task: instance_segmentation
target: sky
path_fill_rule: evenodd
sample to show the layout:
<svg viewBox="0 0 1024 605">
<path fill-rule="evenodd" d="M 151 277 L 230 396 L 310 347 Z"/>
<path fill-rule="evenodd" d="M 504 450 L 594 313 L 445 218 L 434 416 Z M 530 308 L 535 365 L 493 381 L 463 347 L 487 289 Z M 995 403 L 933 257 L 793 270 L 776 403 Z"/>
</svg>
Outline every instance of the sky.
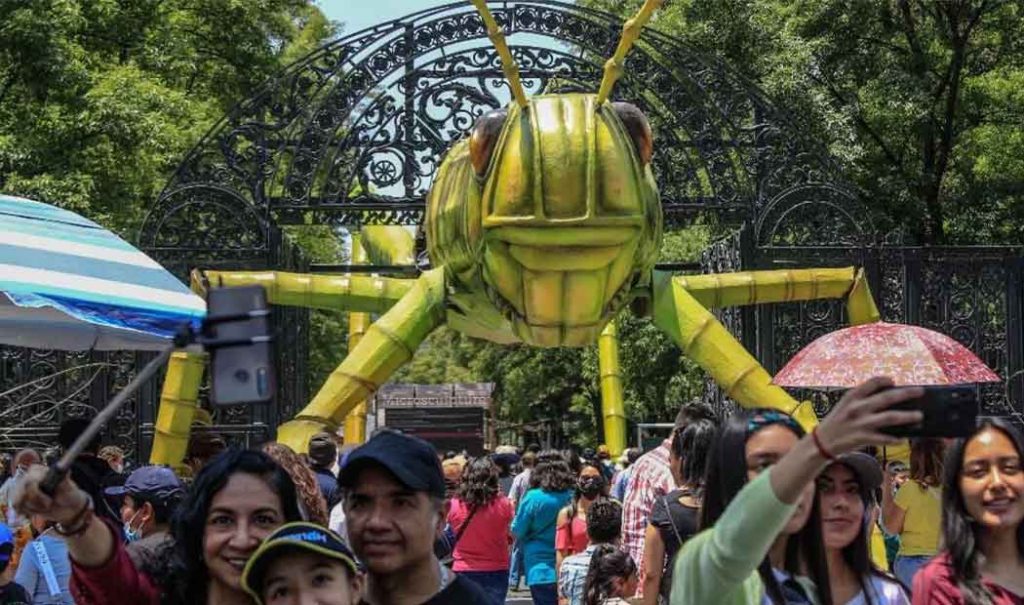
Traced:
<svg viewBox="0 0 1024 605">
<path fill-rule="evenodd" d="M 343 23 L 345 34 L 353 33 L 370 26 L 404 16 L 422 9 L 449 4 L 454 0 L 315 0 L 323 12 L 332 20 Z"/>
</svg>

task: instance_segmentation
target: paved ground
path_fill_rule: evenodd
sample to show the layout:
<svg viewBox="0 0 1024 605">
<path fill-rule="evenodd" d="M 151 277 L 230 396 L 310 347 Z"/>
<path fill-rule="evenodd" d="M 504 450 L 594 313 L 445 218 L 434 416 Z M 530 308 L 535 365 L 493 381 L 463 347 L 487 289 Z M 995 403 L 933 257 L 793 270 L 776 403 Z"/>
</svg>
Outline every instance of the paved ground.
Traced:
<svg viewBox="0 0 1024 605">
<path fill-rule="evenodd" d="M 532 605 L 532 600 L 528 591 L 509 591 L 506 601 L 506 605 Z"/>
</svg>

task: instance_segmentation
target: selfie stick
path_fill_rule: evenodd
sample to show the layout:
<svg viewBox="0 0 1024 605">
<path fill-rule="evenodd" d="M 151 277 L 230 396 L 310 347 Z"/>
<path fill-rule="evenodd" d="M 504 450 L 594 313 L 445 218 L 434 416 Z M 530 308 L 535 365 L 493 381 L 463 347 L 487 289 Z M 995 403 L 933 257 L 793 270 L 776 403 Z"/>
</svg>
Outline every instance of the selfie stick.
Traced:
<svg viewBox="0 0 1024 605">
<path fill-rule="evenodd" d="M 60 459 L 50 467 L 46 476 L 40 485 L 40 489 L 50 497 L 54 495 L 58 486 L 68 474 L 74 461 L 112 418 L 117 414 L 129 397 L 133 394 L 161 368 L 166 365 L 172 353 L 177 347 L 177 343 L 172 343 L 160 351 L 156 358 L 149 362 L 97 415 L 82 433 L 64 453 Z"/>
<path fill-rule="evenodd" d="M 208 315 L 203 321 L 201 333 L 195 334 L 189 324 L 183 324 L 174 338 L 173 342 L 163 349 L 100 411 L 83 432 L 63 454 L 61 458 L 49 468 L 47 475 L 40 484 L 40 490 L 52 498 L 57 488 L 68 474 L 74 461 L 117 413 L 128 399 L 133 394 L 167 363 L 174 351 L 194 343 L 201 344 L 206 351 L 228 347 L 240 346 L 273 341 L 271 336 L 259 336 L 240 338 L 227 338 L 217 337 L 215 326 L 228 322 L 269 315 L 269 309 L 257 309 L 251 311 L 230 314 Z"/>
</svg>

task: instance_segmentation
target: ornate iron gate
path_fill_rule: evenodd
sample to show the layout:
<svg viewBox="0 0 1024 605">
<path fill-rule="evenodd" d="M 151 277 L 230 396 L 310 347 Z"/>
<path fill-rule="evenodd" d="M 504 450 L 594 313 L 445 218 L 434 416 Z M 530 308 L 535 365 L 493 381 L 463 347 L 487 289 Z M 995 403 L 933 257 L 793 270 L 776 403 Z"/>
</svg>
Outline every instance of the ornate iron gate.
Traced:
<svg viewBox="0 0 1024 605">
<path fill-rule="evenodd" d="M 505 105 L 510 97 L 498 60 L 475 9 L 464 2 L 418 12 L 347 36 L 306 57 L 263 86 L 218 123 L 188 155 L 150 211 L 140 235 L 140 246 L 181 276 L 195 266 L 224 269 L 362 270 L 356 267 L 311 267 L 282 235 L 282 226 L 325 225 L 354 228 L 367 224 L 419 225 L 426 195 L 441 156 L 484 112 Z M 720 61 L 702 54 L 664 33 L 647 28 L 636 46 L 615 97 L 635 103 L 649 115 L 658 146 L 654 164 L 669 227 L 683 225 L 703 212 L 742 229 L 734 242 L 718 245 L 705 258 L 708 269 L 723 270 L 813 259 L 762 255 L 765 246 L 752 238 L 769 231 L 777 254 L 788 240 L 856 247 L 839 255 L 865 257 L 869 252 L 834 226 L 849 225 L 855 234 L 873 233 L 845 209 L 852 198 L 844 189 L 841 174 L 828 154 L 755 86 Z M 620 17 L 552 0 L 490 1 L 493 14 L 506 30 L 528 92 L 596 90 L 605 58 L 610 56 L 623 26 Z M 47 387 L 23 401 L 16 394 L 0 395 L 0 414 L 7 414 L 2 448 L 49 441 L 61 415 L 97 406 L 111 390 L 127 381 L 139 360 L 133 354 L 68 356 L 7 349 L 0 352 L 0 392 L 71 364 L 116 359 L 96 380 L 81 387 L 91 366 L 75 369 L 43 383 Z M 269 409 L 218 411 L 214 420 L 241 439 L 260 439 L 306 400 L 307 313 L 299 310 L 277 310 L 281 377 L 277 404 Z M 750 347 L 774 364 L 776 343 L 792 346 L 835 319 L 825 308 L 728 312 L 725 318 Z M 144 457 L 155 411 L 156 384 L 140 395 L 108 437 Z M 773 217 L 792 218 L 808 209 L 807 200 L 827 205 L 831 218 L 781 222 L 789 231 L 764 230 Z M 778 336 L 765 341 L 763 327 L 771 325 Z M 74 403 L 47 410 L 60 396 Z M 792 341 L 778 342 L 786 330 L 797 330 Z"/>
</svg>

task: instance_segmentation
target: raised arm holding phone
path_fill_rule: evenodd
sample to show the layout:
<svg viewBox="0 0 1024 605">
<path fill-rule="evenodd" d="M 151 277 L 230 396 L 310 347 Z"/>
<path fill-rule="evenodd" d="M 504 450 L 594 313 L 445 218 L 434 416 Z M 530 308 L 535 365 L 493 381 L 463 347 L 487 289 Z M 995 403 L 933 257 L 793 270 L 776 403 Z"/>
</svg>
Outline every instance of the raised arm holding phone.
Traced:
<svg viewBox="0 0 1024 605">
<path fill-rule="evenodd" d="M 806 434 L 790 417 L 773 410 L 751 411 L 733 416 L 722 430 L 710 454 L 701 533 L 687 541 L 676 561 L 671 598 L 673 605 L 695 604 L 739 604 L 755 602 L 824 604 L 832 605 L 822 561 L 824 554 L 814 495 L 814 479 L 834 457 L 871 445 L 896 444 L 897 439 L 883 431 L 890 426 L 921 422 L 922 412 L 889 410 L 890 406 L 922 396 L 923 390 L 917 387 L 895 389 L 889 378 L 874 378 L 847 392 L 836 406 L 810 434 Z"/>
</svg>

